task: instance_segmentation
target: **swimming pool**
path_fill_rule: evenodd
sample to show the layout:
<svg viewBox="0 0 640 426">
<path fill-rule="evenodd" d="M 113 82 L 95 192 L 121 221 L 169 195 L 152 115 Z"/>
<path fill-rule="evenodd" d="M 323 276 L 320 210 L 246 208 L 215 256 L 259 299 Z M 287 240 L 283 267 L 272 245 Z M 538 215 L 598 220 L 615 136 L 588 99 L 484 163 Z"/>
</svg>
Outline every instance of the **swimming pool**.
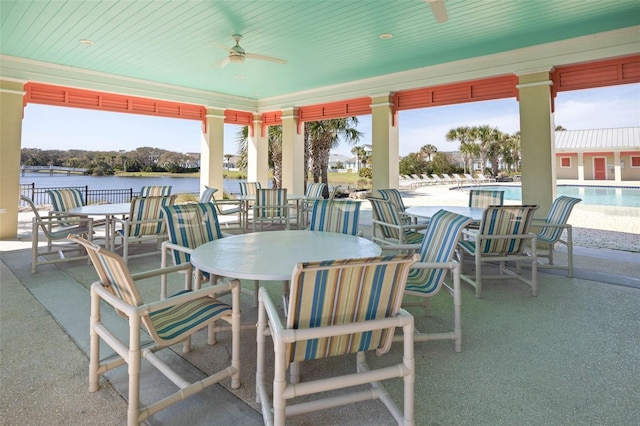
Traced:
<svg viewBox="0 0 640 426">
<path fill-rule="evenodd" d="M 593 186 L 557 185 L 557 194 L 579 198 L 581 197 L 583 204 L 596 205 L 631 207 L 640 207 L 640 187 L 615 187 Z M 483 185 L 481 189 L 497 189 L 505 191 L 504 196 L 505 200 L 521 201 L 521 187 L 509 185 Z M 468 189 L 472 187 L 465 187 Z"/>
</svg>

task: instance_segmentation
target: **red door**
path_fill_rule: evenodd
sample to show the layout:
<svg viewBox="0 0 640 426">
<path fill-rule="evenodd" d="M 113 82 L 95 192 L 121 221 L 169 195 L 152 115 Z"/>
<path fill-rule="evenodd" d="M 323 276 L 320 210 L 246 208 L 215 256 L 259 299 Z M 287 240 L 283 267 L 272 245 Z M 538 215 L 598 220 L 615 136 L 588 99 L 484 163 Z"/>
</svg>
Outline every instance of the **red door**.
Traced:
<svg viewBox="0 0 640 426">
<path fill-rule="evenodd" d="M 594 158 L 594 179 L 597 180 L 606 180 L 606 159 L 604 158 Z"/>
</svg>

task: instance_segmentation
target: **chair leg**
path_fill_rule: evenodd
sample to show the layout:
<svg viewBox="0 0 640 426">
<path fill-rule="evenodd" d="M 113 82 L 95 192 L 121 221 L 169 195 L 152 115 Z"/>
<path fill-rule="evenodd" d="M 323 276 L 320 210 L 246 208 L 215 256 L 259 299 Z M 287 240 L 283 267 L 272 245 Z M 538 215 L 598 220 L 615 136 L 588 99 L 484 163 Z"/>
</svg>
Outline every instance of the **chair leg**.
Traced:
<svg viewBox="0 0 640 426">
<path fill-rule="evenodd" d="M 475 269 L 476 281 L 475 285 L 476 287 L 476 298 L 480 298 L 482 297 L 481 292 L 482 294 L 482 283 L 481 264 L 481 260 L 478 254 L 479 253 L 476 253 L 475 260 L 475 265 L 476 271 Z"/>
<path fill-rule="evenodd" d="M 139 425 L 139 387 L 141 361 L 140 338 L 140 319 L 136 316 L 129 317 L 129 331 L 130 335 L 129 344 L 129 355 L 128 366 L 129 382 L 128 405 L 128 426 Z"/>
</svg>

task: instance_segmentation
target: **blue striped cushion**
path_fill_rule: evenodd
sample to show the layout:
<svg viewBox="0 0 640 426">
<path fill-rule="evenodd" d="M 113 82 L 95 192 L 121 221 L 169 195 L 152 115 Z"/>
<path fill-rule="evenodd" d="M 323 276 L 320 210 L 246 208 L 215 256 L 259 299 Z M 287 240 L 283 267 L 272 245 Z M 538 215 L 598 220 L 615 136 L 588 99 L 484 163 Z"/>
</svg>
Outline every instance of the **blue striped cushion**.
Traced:
<svg viewBox="0 0 640 426">
<path fill-rule="evenodd" d="M 404 212 L 406 209 L 400 191 L 394 188 L 388 189 L 379 189 L 378 191 L 382 199 L 390 201 L 394 204 L 399 212 Z"/>
<path fill-rule="evenodd" d="M 554 200 L 545 222 L 549 224 L 564 225 L 566 224 L 573 208 L 576 204 L 582 201 L 582 199 L 565 196 L 560 196 Z M 563 228 L 553 227 L 542 227 L 537 235 L 538 240 L 548 243 L 553 243 L 557 242 L 562 234 Z"/>
<path fill-rule="evenodd" d="M 205 189 L 201 194 L 199 202 L 202 203 L 206 203 L 212 201 L 214 194 L 219 190 L 216 188 L 205 187 Z"/>
<path fill-rule="evenodd" d="M 311 183 L 306 186 L 308 187 L 307 188 L 305 194 L 305 198 L 323 198 L 323 192 L 326 185 L 325 183 Z"/>
<path fill-rule="evenodd" d="M 256 195 L 257 191 L 257 190 L 261 188 L 261 184 L 258 182 L 241 182 L 239 183 L 240 191 L 241 195 Z"/>
<path fill-rule="evenodd" d="M 431 219 L 427 229 L 421 246 L 419 252 L 420 262 L 431 263 L 443 263 L 448 262 L 452 259 L 461 234 L 462 229 L 474 221 L 471 218 L 443 210 L 439 210 Z M 436 292 L 444 280 L 447 269 L 411 269 L 408 277 L 406 290 L 426 294 Z"/>
<path fill-rule="evenodd" d="M 54 212 L 66 212 L 73 208 L 84 206 L 85 202 L 82 192 L 78 189 L 60 189 L 56 190 L 48 190 L 46 191 L 50 198 L 52 206 Z M 72 226 L 73 224 L 61 221 L 61 226 Z"/>
<path fill-rule="evenodd" d="M 358 235 L 359 213 L 361 204 L 359 201 L 349 200 L 340 201 L 332 200 L 316 200 L 313 205 L 309 229 L 313 231 L 320 231 L 341 233 L 351 235 Z"/>
<path fill-rule="evenodd" d="M 256 197 L 256 206 L 254 211 L 257 218 L 265 218 L 284 217 L 286 213 L 284 208 L 287 204 L 287 189 L 258 189 Z M 271 206 L 269 207 L 261 207 L 263 206 Z"/>
<path fill-rule="evenodd" d="M 167 196 L 171 195 L 172 186 L 142 186 L 140 192 L 140 196 L 146 197 L 151 196 Z"/>
<path fill-rule="evenodd" d="M 530 205 L 524 205 L 520 206 L 503 206 L 489 207 L 485 210 L 479 230 L 480 235 L 523 235 L 528 233 L 531 220 L 535 211 L 539 207 Z M 490 253 L 511 254 L 520 252 L 525 242 L 522 238 L 506 238 L 502 239 L 480 239 L 480 247 L 475 247 L 475 243 L 471 241 L 461 241 L 459 244 L 472 253 L 477 250 L 483 253 Z"/>
<path fill-rule="evenodd" d="M 162 209 L 164 206 L 173 205 L 176 196 L 153 196 L 151 197 L 135 197 L 132 199 L 129 217 L 129 221 L 138 221 L 158 219 L 162 219 L 164 213 Z M 164 221 L 158 221 L 149 223 L 135 224 L 130 227 L 130 233 L 126 237 L 134 237 L 148 235 L 155 235 L 165 233 L 166 226 Z M 125 234 L 123 230 L 117 230 L 121 235 Z"/>
<path fill-rule="evenodd" d="M 292 279 L 287 324 L 288 329 L 301 329 L 321 327 L 383 318 L 397 314 L 404 291 L 405 277 L 401 273 L 412 256 L 408 255 L 393 256 L 362 259 L 334 260 L 300 264 Z M 388 347 L 393 331 L 387 329 L 295 342 L 287 347 L 289 361 L 299 361 L 313 359 Z"/>
<path fill-rule="evenodd" d="M 191 204 L 183 204 L 168 206 L 163 206 L 164 216 L 167 226 L 169 241 L 174 244 L 188 248 L 195 248 L 205 243 L 219 239 L 223 237 L 219 225 L 214 203 L 193 203 Z M 173 252 L 175 265 L 190 262 L 190 254 L 174 250 Z"/>
<path fill-rule="evenodd" d="M 498 190 L 470 190 L 469 197 L 469 207 L 485 208 L 494 205 L 499 206 L 503 205 L 504 191 Z"/>
</svg>

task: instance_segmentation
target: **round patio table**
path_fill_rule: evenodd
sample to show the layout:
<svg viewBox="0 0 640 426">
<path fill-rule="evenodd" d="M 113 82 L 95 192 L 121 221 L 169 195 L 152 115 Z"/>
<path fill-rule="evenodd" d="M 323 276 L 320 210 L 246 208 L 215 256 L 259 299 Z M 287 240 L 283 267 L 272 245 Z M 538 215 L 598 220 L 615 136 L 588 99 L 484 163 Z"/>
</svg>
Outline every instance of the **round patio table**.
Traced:
<svg viewBox="0 0 640 426">
<path fill-rule="evenodd" d="M 479 221 L 482 219 L 484 208 L 461 206 L 416 206 L 414 207 L 410 207 L 406 209 L 406 213 L 413 216 L 424 218 L 430 218 L 440 210 L 444 210 L 469 217 L 475 221 Z"/>
<path fill-rule="evenodd" d="M 239 279 L 285 281 L 290 280 L 295 264 L 302 262 L 380 256 L 381 248 L 370 240 L 360 237 L 338 233 L 297 230 L 288 231 L 268 231 L 229 236 L 202 245 L 196 248 L 191 255 L 191 261 L 194 266 L 201 270 L 215 275 Z"/>
<path fill-rule="evenodd" d="M 70 213 L 82 216 L 105 216 L 106 221 L 105 226 L 105 247 L 111 250 L 110 243 L 110 229 L 113 216 L 130 214 L 131 203 L 114 203 L 112 204 L 95 204 L 76 207 L 69 209 L 69 213 Z"/>
</svg>

